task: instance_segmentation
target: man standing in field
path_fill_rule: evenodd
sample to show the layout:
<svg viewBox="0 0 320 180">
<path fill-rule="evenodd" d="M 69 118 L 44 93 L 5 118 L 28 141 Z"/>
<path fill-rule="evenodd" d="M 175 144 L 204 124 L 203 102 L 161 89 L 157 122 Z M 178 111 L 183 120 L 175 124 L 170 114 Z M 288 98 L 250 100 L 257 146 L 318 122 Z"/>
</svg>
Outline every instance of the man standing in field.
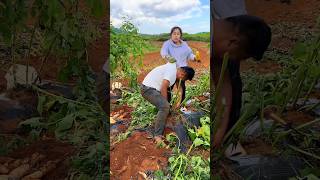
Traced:
<svg viewBox="0 0 320 180">
<path fill-rule="evenodd" d="M 181 81 L 192 80 L 195 74 L 194 70 L 190 67 L 186 66 L 177 68 L 175 63 L 171 63 L 169 62 L 165 64 L 157 67 L 147 74 L 142 83 L 141 88 L 141 93 L 143 97 L 157 108 L 158 110 L 157 116 L 155 122 L 155 128 L 154 132 L 155 136 L 155 140 L 157 144 L 162 141 L 166 120 L 168 116 L 170 108 L 170 104 L 168 101 L 168 93 L 167 89 L 171 86 L 177 81 Z"/>
</svg>

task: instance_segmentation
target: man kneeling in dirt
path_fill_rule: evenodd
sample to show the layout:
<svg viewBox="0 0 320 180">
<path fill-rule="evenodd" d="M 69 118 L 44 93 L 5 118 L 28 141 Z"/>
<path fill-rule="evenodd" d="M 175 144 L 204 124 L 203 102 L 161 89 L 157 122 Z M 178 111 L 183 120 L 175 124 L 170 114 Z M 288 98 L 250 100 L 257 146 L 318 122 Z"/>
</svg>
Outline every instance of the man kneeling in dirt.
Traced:
<svg viewBox="0 0 320 180">
<path fill-rule="evenodd" d="M 220 78 L 220 74 L 222 67 L 224 55 L 227 53 L 229 54 L 229 61 L 223 79 L 220 97 L 217 97 L 217 111 L 223 111 L 222 117 L 218 128 L 214 135 L 213 147 L 220 147 L 223 142 L 225 134 L 229 132 L 239 119 L 242 102 L 242 83 L 240 73 L 240 62 L 249 58 L 253 58 L 256 60 L 261 60 L 271 41 L 271 29 L 264 21 L 264 20 L 254 16 L 244 15 L 237 16 L 234 16 L 223 19 L 213 19 L 213 50 L 212 62 L 213 66 L 212 70 L 214 83 L 217 87 Z"/>
<path fill-rule="evenodd" d="M 170 105 L 168 101 L 168 94 L 167 89 L 173 85 L 177 80 L 185 81 L 190 80 L 194 77 L 195 72 L 192 68 L 187 66 L 178 68 L 176 67 L 176 63 L 168 63 L 157 67 L 152 70 L 144 79 L 141 86 L 141 93 L 144 98 L 156 107 L 158 111 L 155 123 L 155 140 L 158 145 L 162 140 L 163 134 L 165 126 L 166 120 L 168 116 L 170 108 Z"/>
</svg>

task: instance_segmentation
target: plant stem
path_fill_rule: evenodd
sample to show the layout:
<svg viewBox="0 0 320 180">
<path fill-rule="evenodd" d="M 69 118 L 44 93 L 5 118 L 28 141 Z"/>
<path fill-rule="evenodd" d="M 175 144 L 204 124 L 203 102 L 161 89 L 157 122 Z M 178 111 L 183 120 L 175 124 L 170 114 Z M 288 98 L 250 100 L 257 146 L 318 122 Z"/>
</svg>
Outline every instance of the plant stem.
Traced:
<svg viewBox="0 0 320 180">
<path fill-rule="evenodd" d="M 215 105 L 217 105 L 219 100 L 218 97 L 220 97 L 222 86 L 224 78 L 225 71 L 226 71 L 229 58 L 229 56 L 227 52 L 224 56 L 221 70 L 219 79 L 218 84 L 216 88 L 215 101 Z M 213 133 L 216 133 L 216 131 L 218 128 L 220 124 L 222 114 L 224 110 L 224 106 L 217 112 L 216 113 L 215 118 L 213 122 Z M 213 110 L 213 106 L 211 109 L 212 112 L 210 113 L 214 113 Z"/>
<path fill-rule="evenodd" d="M 188 156 L 192 149 L 194 145 L 194 141 L 193 143 L 188 150 L 186 155 Z"/>
<path fill-rule="evenodd" d="M 318 78 L 315 78 L 312 82 L 308 90 L 306 96 L 305 94 L 305 99 L 303 103 L 303 105 L 305 105 L 310 96 L 310 94 L 314 87 L 317 82 Z"/>
<path fill-rule="evenodd" d="M 287 146 L 294 150 L 308 156 L 310 156 L 318 160 L 320 160 L 320 156 L 318 156 L 309 152 L 303 150 L 294 146 L 290 145 Z"/>
<path fill-rule="evenodd" d="M 29 83 L 29 76 L 28 72 L 29 73 L 30 57 L 31 52 L 31 48 L 33 41 L 35 33 L 36 27 L 34 24 L 32 31 L 31 37 L 29 42 L 28 51 L 26 58 L 27 63 L 26 70 L 26 84 L 28 87 Z"/>
<path fill-rule="evenodd" d="M 296 132 L 297 129 L 297 131 L 301 129 L 309 126 L 316 123 L 320 122 L 320 118 L 319 118 L 317 119 L 316 119 L 310 122 L 308 122 L 299 126 L 294 129 L 286 130 L 288 131 L 283 132 L 276 137 L 274 142 L 273 143 L 273 144 L 277 143 L 280 138 L 285 136 L 292 132 L 292 131 Z"/>
<path fill-rule="evenodd" d="M 15 59 L 15 49 L 16 33 L 16 28 L 14 28 L 13 36 L 11 40 L 11 59 L 13 66 L 16 66 L 14 65 L 16 64 Z M 13 74 L 14 80 L 14 84 L 16 84 L 16 76 L 15 67 L 14 67 L 13 67 Z"/>
<path fill-rule="evenodd" d="M 181 167 L 183 162 L 182 161 L 182 157 L 181 154 L 178 158 L 180 159 L 180 164 L 177 172 L 176 172 L 174 180 L 176 180 L 180 172 Z"/>
<path fill-rule="evenodd" d="M 68 102 L 69 102 L 80 105 L 85 106 L 87 106 L 94 109 L 101 109 L 101 106 L 96 105 L 96 106 L 85 103 L 84 103 L 77 101 L 65 98 L 66 97 L 56 95 L 54 94 L 41 89 L 36 86 L 32 85 L 32 88 L 40 92 L 41 93 L 48 95 L 53 97 L 62 99 Z"/>
</svg>

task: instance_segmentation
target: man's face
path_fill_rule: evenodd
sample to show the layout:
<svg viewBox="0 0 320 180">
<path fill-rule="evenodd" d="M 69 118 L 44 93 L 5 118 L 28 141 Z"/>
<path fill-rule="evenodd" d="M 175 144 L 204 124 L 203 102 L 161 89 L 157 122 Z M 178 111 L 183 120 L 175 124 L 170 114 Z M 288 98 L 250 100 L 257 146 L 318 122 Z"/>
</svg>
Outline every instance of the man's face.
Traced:
<svg viewBox="0 0 320 180">
<path fill-rule="evenodd" d="M 180 80 L 185 81 L 187 77 L 187 75 L 183 70 L 179 69 L 178 68 L 177 75 L 177 79 Z"/>
<path fill-rule="evenodd" d="M 181 33 L 180 33 L 179 29 L 175 29 L 171 35 L 171 38 L 174 43 L 178 43 L 179 42 L 181 37 Z"/>
<path fill-rule="evenodd" d="M 213 55 L 215 59 L 219 59 L 222 60 L 224 55 L 224 54 L 228 52 L 229 54 L 230 59 L 237 60 L 241 60 L 245 58 L 245 54 L 244 53 L 241 49 L 242 49 L 240 43 L 240 38 L 236 33 L 231 24 L 223 20 L 218 20 L 214 19 L 213 22 Z"/>
</svg>

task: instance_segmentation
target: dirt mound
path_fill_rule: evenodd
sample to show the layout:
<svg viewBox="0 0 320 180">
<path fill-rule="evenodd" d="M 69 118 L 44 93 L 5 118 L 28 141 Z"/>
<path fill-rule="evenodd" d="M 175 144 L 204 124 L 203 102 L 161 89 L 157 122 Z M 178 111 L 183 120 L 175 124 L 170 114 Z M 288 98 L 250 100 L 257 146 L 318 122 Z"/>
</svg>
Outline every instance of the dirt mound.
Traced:
<svg viewBox="0 0 320 180">
<path fill-rule="evenodd" d="M 308 25 L 314 25 L 316 21 L 315 21 L 319 14 L 320 5 L 320 1 L 316 0 L 291 0 L 290 4 L 281 3 L 279 0 L 246 0 L 246 6 L 249 14 L 259 16 L 265 19 L 268 23 L 283 22 L 302 23 Z"/>
<path fill-rule="evenodd" d="M 112 117 L 122 119 L 131 119 L 131 113 L 133 110 L 133 108 L 128 106 L 129 105 L 122 105 L 124 106 L 115 107 L 112 111 L 110 115 Z"/>
<path fill-rule="evenodd" d="M 252 140 L 247 140 L 241 143 L 247 153 L 247 154 L 252 155 L 270 155 L 274 153 L 274 149 L 273 149 L 272 145 L 268 144 L 261 139 L 250 139 Z"/>
<path fill-rule="evenodd" d="M 255 62 L 249 61 L 245 61 L 241 63 L 240 70 L 241 72 L 245 72 L 251 70 L 252 70 L 258 73 L 259 74 L 265 74 L 278 72 L 282 70 L 282 66 L 277 63 L 273 61 L 271 61 L 265 60 L 267 61 Z"/>
<path fill-rule="evenodd" d="M 111 139 L 113 139 L 112 137 L 120 133 L 121 133 L 125 132 L 128 128 L 132 119 L 131 114 L 131 113 L 133 110 L 133 108 L 126 105 L 120 105 L 122 106 L 115 107 L 110 114 L 111 121 L 110 123 L 112 124 L 110 133 Z"/>
<path fill-rule="evenodd" d="M 288 123 L 292 124 L 296 126 L 299 125 L 304 124 L 311 121 L 315 119 L 314 117 L 309 114 L 302 112 L 295 111 L 291 110 L 293 111 L 289 111 L 284 114 L 283 119 Z"/>
<path fill-rule="evenodd" d="M 161 148 L 157 148 L 156 145 L 146 132 L 135 132 L 127 139 L 117 144 L 111 148 L 110 153 L 110 163 L 111 179 L 142 179 L 141 173 L 145 173 L 149 171 L 153 171 L 157 170 L 162 169 L 167 166 L 167 158 L 171 151 L 167 149 Z"/>
<path fill-rule="evenodd" d="M 51 139 L 45 140 L 40 140 L 29 145 L 23 148 L 21 148 L 11 153 L 5 157 L 0 157 L 0 163 L 4 165 L 9 171 L 2 174 L 12 174 L 14 170 L 17 171 L 16 168 L 20 168 L 20 172 L 24 172 L 25 173 L 20 173 L 20 177 L 24 177 L 33 173 L 41 171 L 42 175 L 39 179 L 63 179 L 67 177 L 70 165 L 69 162 L 69 157 L 75 153 L 74 147 L 68 144 L 64 143 Z"/>
<path fill-rule="evenodd" d="M 188 64 L 190 66 L 197 70 L 202 69 L 208 70 L 209 72 L 210 64 L 210 50 L 208 46 L 209 43 L 203 42 L 194 41 L 190 41 L 189 43 L 188 41 L 189 46 L 194 50 L 194 54 L 196 50 L 199 51 L 200 55 L 201 61 L 200 63 L 192 61 L 189 61 Z"/>
</svg>

